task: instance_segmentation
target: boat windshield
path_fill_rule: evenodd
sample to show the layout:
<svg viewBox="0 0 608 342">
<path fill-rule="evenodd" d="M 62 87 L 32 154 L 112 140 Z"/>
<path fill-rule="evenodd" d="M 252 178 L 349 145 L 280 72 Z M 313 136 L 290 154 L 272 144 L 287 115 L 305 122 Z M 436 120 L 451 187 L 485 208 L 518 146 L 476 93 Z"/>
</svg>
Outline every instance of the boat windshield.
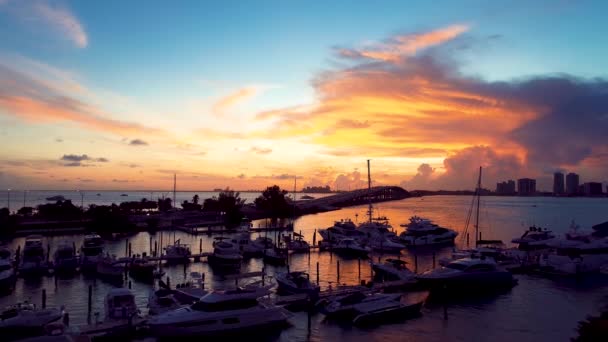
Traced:
<svg viewBox="0 0 608 342">
<path fill-rule="evenodd" d="M 251 308 L 259 305 L 256 299 L 247 298 L 249 299 L 242 299 L 223 301 L 214 303 L 202 302 L 201 301 L 194 303 L 191 307 L 192 310 L 209 312 L 226 311 L 238 310 Z"/>
<path fill-rule="evenodd" d="M 450 269 L 461 270 L 461 271 L 466 269 L 468 266 L 463 264 L 457 263 L 451 263 L 445 266 L 445 267 Z"/>
</svg>

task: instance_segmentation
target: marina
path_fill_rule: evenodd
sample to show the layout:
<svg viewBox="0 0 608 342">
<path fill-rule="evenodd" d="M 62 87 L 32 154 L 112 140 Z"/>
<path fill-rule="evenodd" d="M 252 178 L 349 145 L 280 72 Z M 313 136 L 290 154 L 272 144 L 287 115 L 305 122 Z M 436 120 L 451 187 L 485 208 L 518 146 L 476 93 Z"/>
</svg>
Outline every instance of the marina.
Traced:
<svg viewBox="0 0 608 342">
<path fill-rule="evenodd" d="M 112 331 L 118 327 L 112 324 L 94 322 L 102 322 L 105 295 L 116 286 L 130 288 L 137 306 L 145 317 L 148 308 L 149 294 L 158 281 L 146 281 L 129 274 L 124 267 L 137 254 L 140 258 L 144 252 L 147 260 L 162 267 L 162 279 L 174 291 L 180 292 L 182 299 L 192 292 L 190 301 L 212 289 L 232 289 L 239 283 L 244 284 L 244 277 L 235 281 L 234 272 L 224 272 L 210 266 L 206 260 L 213 248 L 215 238 L 176 231 L 151 234 L 145 232 L 117 241 L 104 241 L 105 252 L 117 256 L 114 262 L 122 266 L 119 285 L 102 277 L 78 273 L 66 277 L 52 274 L 36 278 L 16 278 L 14 296 L 0 297 L 0 305 L 14 305 L 14 298 L 31 301 L 41 307 L 43 293 L 46 307 L 64 306 L 70 317 L 70 324 L 95 334 Z M 541 297 L 532 301 L 545 300 L 545 304 L 579 312 L 579 317 L 564 322 L 562 333 L 572 337 L 578 320 L 601 308 L 603 301 L 601 288 L 608 284 L 608 280 L 600 274 L 591 274 L 577 280 L 565 278 L 545 278 L 532 273 L 514 276 L 519 281 L 512 289 L 496 294 L 484 294 L 482 303 L 477 299 L 450 298 L 445 305 L 432 296 L 421 309 L 421 315 L 404 322 L 378 326 L 370 333 L 386 336 L 396 332 L 429 327 L 427 333 L 458 333 L 454 329 L 461 316 L 466 317 L 472 314 L 467 303 L 476 303 L 484 308 L 482 312 L 496 315 L 500 311 L 518 310 L 509 304 L 518 297 L 528 298 L 531 293 Z M 315 215 L 304 216 L 295 221 L 294 231 L 301 231 L 304 240 L 315 242 L 309 253 L 289 253 L 286 265 L 264 264 L 264 258 L 250 257 L 242 260 L 237 275 L 250 273 L 267 284 L 277 285 L 274 278 L 290 270 L 306 272 L 311 282 L 320 286 L 319 298 L 355 290 L 399 292 L 411 297 L 420 292 L 411 286 L 410 279 L 393 280 L 389 279 L 379 280 L 374 274 L 371 263 L 364 257 L 352 257 L 317 248 L 322 240 L 317 231 L 345 217 L 353 217 L 366 210 L 366 205 Z M 457 228 L 462 225 L 462 212 L 466 212 L 465 198 L 444 196 L 422 200 L 415 198 L 387 203 L 376 208 L 395 223 L 406 222 L 413 213 L 430 217 L 445 226 Z M 307 312 L 308 294 L 295 293 L 273 297 L 277 305 L 306 310 L 292 312 L 292 327 L 283 330 L 275 337 L 280 340 L 301 339 L 311 333 L 324 338 L 349 336 L 349 332 L 333 325 L 313 328 L 323 320 L 323 314 L 314 313 L 309 318 Z M 404 264 L 413 273 L 420 274 L 440 267 L 439 259 L 451 257 L 454 248 L 449 246 L 426 250 L 403 250 L 397 253 L 370 252 L 369 259 L 383 263 Z M 544 226 L 551 226 L 554 233 L 560 235 L 569 231 L 569 224 L 558 225 L 560 209 L 543 218 L 529 211 L 537 210 L 528 203 L 534 199 L 489 199 L 484 199 L 484 205 L 500 217 L 500 207 L 515 200 L 523 214 L 528 213 Z M 164 255 L 153 256 L 155 241 L 159 252 L 161 233 L 165 246 L 173 246 L 174 240 L 197 250 L 189 256 L 190 263 L 169 263 Z M 590 226 L 603 219 L 590 213 L 607 204 L 600 200 L 580 204 L 580 209 L 585 208 L 576 218 L 581 225 Z M 83 245 L 82 236 L 42 237 L 41 245 L 51 245 L 50 254 L 70 238 L 76 246 Z M 515 221 L 492 231 L 492 236 L 508 240 L 522 235 Z M 564 290 L 584 305 L 570 306 L 559 299 Z M 8 249 L 17 250 L 24 242 L 24 238 L 17 238 L 7 245 Z M 90 311 L 86 300 L 72 301 L 69 296 L 86 297 L 91 290 Z M 273 233 L 251 233 L 251 240 L 268 235 L 274 239 Z M 559 199 L 546 199 L 544 205 L 559 206 Z M 555 332 L 542 330 L 543 336 L 557 336 Z M 376 321 L 363 316 L 358 322 Z M 193 271 L 203 276 L 198 278 L 190 278 Z M 223 235 L 230 239 L 237 237 L 238 233 Z M 452 207 L 448 210 L 434 210 L 445 207 L 447 203 Z M 543 329 L 543 324 L 528 329 Z M 382 311 L 375 317 L 382 317 L 386 311 Z M 309 319 L 313 330 L 307 328 Z M 87 241 L 93 241 L 95 237 L 89 236 Z M 28 293 L 27 299 L 19 294 Z M 411 299 L 409 303 L 415 304 L 417 300 Z M 509 333 L 518 336 L 514 330 Z"/>
</svg>

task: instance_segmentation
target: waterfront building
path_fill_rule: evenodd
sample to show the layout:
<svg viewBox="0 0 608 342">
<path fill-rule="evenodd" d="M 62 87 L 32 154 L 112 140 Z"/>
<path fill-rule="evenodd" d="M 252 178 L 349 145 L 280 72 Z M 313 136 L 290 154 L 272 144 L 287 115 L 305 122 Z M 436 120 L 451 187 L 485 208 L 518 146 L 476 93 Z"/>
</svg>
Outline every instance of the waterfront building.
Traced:
<svg viewBox="0 0 608 342">
<path fill-rule="evenodd" d="M 523 178 L 522 179 L 518 179 L 518 194 L 521 196 L 525 196 L 534 195 L 536 192 L 536 179 Z"/>
<path fill-rule="evenodd" d="M 553 194 L 555 195 L 559 195 L 564 194 L 565 190 L 564 175 L 562 172 L 555 172 L 554 174 L 553 189 Z"/>
<path fill-rule="evenodd" d="M 514 180 L 509 180 L 503 182 L 497 183 L 496 189 L 496 193 L 498 194 L 505 195 L 512 195 L 516 193 L 516 189 L 515 182 Z"/>
<path fill-rule="evenodd" d="M 566 193 L 569 195 L 575 195 L 579 193 L 579 175 L 574 173 L 568 173 L 566 176 Z"/>
<path fill-rule="evenodd" d="M 583 189 L 583 194 L 586 196 L 598 196 L 603 194 L 603 187 L 602 183 L 594 182 L 587 182 L 582 185 Z"/>
</svg>

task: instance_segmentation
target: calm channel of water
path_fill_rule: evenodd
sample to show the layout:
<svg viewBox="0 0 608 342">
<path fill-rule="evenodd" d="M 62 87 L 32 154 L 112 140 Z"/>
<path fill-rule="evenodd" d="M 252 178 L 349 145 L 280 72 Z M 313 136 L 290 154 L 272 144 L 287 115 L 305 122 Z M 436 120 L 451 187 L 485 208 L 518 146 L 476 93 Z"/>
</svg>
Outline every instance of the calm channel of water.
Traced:
<svg viewBox="0 0 608 342">
<path fill-rule="evenodd" d="M 369 329 L 352 328 L 324 322 L 321 314 L 313 316 L 312 327 L 308 331 L 306 313 L 296 313 L 292 327 L 283 331 L 278 340 L 283 341 L 320 340 L 381 341 L 540 341 L 566 341 L 574 336 L 578 321 L 608 305 L 608 277 L 600 275 L 579 279 L 547 279 L 535 276 L 518 275 L 519 284 L 509 292 L 493 296 L 449 302 L 448 319 L 444 319 L 444 307 L 433 305 L 426 306 L 421 317 L 401 323 L 385 325 Z M 521 234 L 528 225 L 535 224 L 547 227 L 559 233 L 567 231 L 573 219 L 583 228 L 608 220 L 608 199 L 603 198 L 483 197 L 482 201 L 480 227 L 484 238 L 508 241 Z M 79 275 L 69 279 L 57 279 L 46 277 L 34 282 L 19 279 L 13 295 L 0 297 L 0 308 L 18 301 L 29 299 L 35 303 L 40 303 L 42 289 L 47 289 L 47 306 L 65 305 L 71 316 L 71 323 L 84 323 L 86 319 L 88 285 L 92 283 L 94 291 L 94 309 L 103 317 L 103 298 L 112 285 Z M 399 225 L 415 214 L 433 219 L 437 223 L 462 232 L 471 200 L 468 196 L 433 196 L 382 203 L 376 206 L 376 214 L 387 216 L 397 231 L 403 230 Z M 364 217 L 367 207 L 361 206 L 302 217 L 296 221 L 295 231 L 302 231 L 307 241 L 312 241 L 315 229 L 330 226 L 334 220 L 345 218 L 361 221 Z M 336 283 L 336 256 L 326 252 L 294 255 L 290 261 L 292 270 L 309 270 L 313 279 L 317 260 L 320 264 L 320 280 L 322 288 Z M 233 287 L 233 281 L 226 282 L 212 272 L 205 263 L 192 263 L 184 270 L 183 266 L 165 268 L 173 284 L 184 280 L 191 270 L 205 273 L 208 287 Z M 357 284 L 362 279 L 369 280 L 371 271 L 368 262 L 362 262 L 360 276 L 357 260 L 340 260 L 340 283 Z M 203 251 L 210 251 L 212 239 L 206 236 L 194 236 L 179 232 L 163 232 L 165 244 L 177 239 L 190 244 L 195 254 L 199 249 L 199 239 L 203 238 Z M 148 252 L 151 240 L 159 242 L 161 234 L 140 233 L 129 238 L 134 252 Z M 150 285 L 132 281 L 132 288 L 140 308 L 145 312 Z M 418 256 L 418 272 L 432 268 L 432 252 L 420 252 Z M 107 241 L 105 249 L 119 256 L 125 255 L 125 241 Z M 82 236 L 59 236 L 46 239 L 53 247 L 61 240 L 75 241 L 77 247 L 82 244 Z M 263 266 L 260 258 L 245 261 L 242 272 L 259 271 Z M 413 253 L 404 250 L 401 255 L 414 267 Z M 23 237 L 9 242 L 13 249 L 23 244 Z M 450 247 L 437 251 L 437 258 L 450 253 Z M 268 266 L 266 271 L 271 274 L 285 269 Z M 375 254 L 373 258 L 388 257 Z"/>
</svg>

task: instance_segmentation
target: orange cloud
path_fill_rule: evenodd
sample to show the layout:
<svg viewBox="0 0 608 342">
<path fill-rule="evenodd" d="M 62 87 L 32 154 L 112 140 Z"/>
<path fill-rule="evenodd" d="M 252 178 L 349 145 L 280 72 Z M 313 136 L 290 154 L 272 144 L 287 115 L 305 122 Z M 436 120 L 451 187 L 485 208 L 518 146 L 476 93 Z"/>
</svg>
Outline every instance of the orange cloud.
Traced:
<svg viewBox="0 0 608 342">
<path fill-rule="evenodd" d="M 95 109 L 89 108 L 85 105 L 77 101 L 66 98 L 61 98 L 47 102 L 25 97 L 15 97 L 0 97 L 0 109 L 9 114 L 34 123 L 43 123 L 72 122 L 91 129 L 110 132 L 121 135 L 152 134 L 162 134 L 163 132 L 158 129 L 146 127 L 139 124 L 126 122 L 105 118 L 99 114 L 95 114 Z"/>
<path fill-rule="evenodd" d="M 412 55 L 419 51 L 432 46 L 440 44 L 453 39 L 465 32 L 469 30 L 469 25 L 455 25 L 425 33 L 418 33 L 399 36 L 395 37 L 387 43 L 378 44 L 368 49 L 362 49 L 358 50 L 352 49 L 341 49 L 337 52 L 343 57 L 354 58 L 362 58 L 360 57 L 388 62 L 399 62 L 403 57 Z"/>
<path fill-rule="evenodd" d="M 215 103 L 212 108 L 213 112 L 219 115 L 223 114 L 232 108 L 250 99 L 258 94 L 259 89 L 255 87 L 246 87 L 239 89 L 235 92 L 228 95 L 222 98 Z"/>
</svg>

